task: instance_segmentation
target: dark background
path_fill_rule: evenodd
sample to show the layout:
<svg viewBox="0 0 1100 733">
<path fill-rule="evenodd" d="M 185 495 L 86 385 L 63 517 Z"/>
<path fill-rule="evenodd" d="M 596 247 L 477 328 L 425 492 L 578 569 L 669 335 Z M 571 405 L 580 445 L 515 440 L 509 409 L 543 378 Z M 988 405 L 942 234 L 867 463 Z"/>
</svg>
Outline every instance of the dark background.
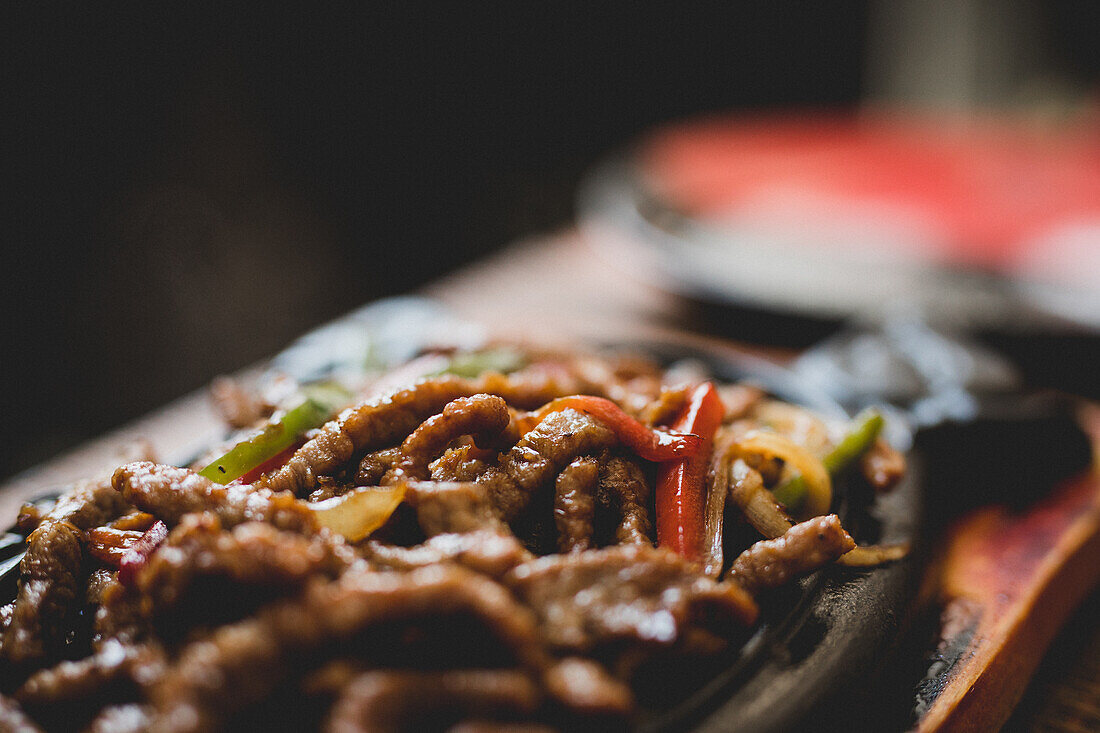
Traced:
<svg viewBox="0 0 1100 733">
<path fill-rule="evenodd" d="M 4 424 L 0 476 L 8 475 L 275 351 L 308 328 L 372 299 L 408 290 L 523 235 L 569 224 L 576 183 L 594 160 L 654 124 L 712 110 L 853 106 L 866 96 L 869 3 L 442 3 L 400 2 L 347 12 L 314 7 L 226 9 L 193 4 L 7 8 L 0 19 L 2 198 L 2 269 Z M 1091 81 L 1099 64 L 1088 3 L 1028 4 L 1046 57 L 1073 79 Z"/>
</svg>

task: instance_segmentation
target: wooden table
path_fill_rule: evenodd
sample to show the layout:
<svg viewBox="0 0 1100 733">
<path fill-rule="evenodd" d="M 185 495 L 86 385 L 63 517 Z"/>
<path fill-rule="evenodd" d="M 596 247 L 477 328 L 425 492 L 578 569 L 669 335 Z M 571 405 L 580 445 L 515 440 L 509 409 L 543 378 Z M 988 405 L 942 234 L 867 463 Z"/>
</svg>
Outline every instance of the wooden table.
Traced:
<svg viewBox="0 0 1100 733">
<path fill-rule="evenodd" d="M 631 278 L 612 263 L 601 260 L 574 231 L 522 241 L 493 256 L 427 286 L 422 292 L 454 310 L 457 315 L 486 324 L 494 333 L 566 343 L 581 337 L 617 336 L 627 339 L 681 328 L 691 313 L 675 296 L 643 284 L 647 278 Z M 20 504 L 28 498 L 117 466 L 126 446 L 139 439 L 148 441 L 159 456 L 169 459 L 192 455 L 221 436 L 224 428 L 210 406 L 205 391 L 188 395 L 141 419 L 19 475 L 0 486 L 0 516 L 13 518 Z M 1094 593 L 1066 628 L 1075 638 L 1057 640 L 1008 729 L 1021 730 L 1036 728 L 1070 731 L 1100 729 L 1100 625 L 1087 615 L 1100 611 L 1100 594 Z M 632 263 L 634 273 L 646 263 Z"/>
</svg>

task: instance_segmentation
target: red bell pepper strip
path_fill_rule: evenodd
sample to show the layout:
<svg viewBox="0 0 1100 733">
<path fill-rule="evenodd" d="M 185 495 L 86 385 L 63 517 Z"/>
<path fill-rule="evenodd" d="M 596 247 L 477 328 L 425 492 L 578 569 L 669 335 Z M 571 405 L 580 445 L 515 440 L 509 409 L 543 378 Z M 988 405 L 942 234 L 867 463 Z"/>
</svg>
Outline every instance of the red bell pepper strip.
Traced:
<svg viewBox="0 0 1100 733">
<path fill-rule="evenodd" d="M 658 545 L 665 547 L 688 559 L 701 561 L 704 555 L 706 514 L 706 477 L 715 434 L 723 419 L 725 408 L 713 384 L 707 381 L 692 391 L 687 406 L 672 427 L 680 431 L 689 431 L 700 437 L 701 445 L 695 453 L 682 459 L 658 464 L 655 500 L 656 508 L 656 524 Z"/>
<path fill-rule="evenodd" d="M 575 395 L 555 399 L 537 411 L 538 420 L 544 418 L 547 414 L 569 408 L 591 415 L 612 430 L 621 442 L 644 459 L 651 461 L 668 461 L 692 455 L 699 450 L 702 440 L 696 435 L 650 428 L 627 414 L 616 404 L 610 400 L 588 395 Z"/>
<path fill-rule="evenodd" d="M 137 574 L 146 563 L 149 557 L 153 552 L 166 538 L 168 534 L 168 527 L 161 521 L 156 521 L 133 546 L 128 549 L 119 562 L 119 581 L 124 585 L 131 587 L 135 584 Z"/>
</svg>

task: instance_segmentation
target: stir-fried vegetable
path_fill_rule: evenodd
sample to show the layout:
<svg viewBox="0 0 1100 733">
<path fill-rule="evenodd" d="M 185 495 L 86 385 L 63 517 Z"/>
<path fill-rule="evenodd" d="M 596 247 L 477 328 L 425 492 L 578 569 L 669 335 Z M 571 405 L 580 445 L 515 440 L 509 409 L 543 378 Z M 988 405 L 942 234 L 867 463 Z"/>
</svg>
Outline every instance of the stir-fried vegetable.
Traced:
<svg viewBox="0 0 1100 733">
<path fill-rule="evenodd" d="M 807 518 L 827 513 L 832 503 L 832 481 L 822 461 L 791 440 L 774 432 L 763 430 L 751 430 L 736 443 L 737 450 L 743 454 L 758 454 L 783 460 L 786 467 L 801 479 L 802 492 L 795 502 L 795 497 L 776 494 L 775 498 L 786 506 L 796 517 Z"/>
<path fill-rule="evenodd" d="M 699 451 L 703 441 L 699 435 L 667 431 L 648 427 L 626 413 L 616 404 L 610 400 L 589 395 L 574 395 L 553 400 L 537 412 L 536 419 L 540 420 L 548 414 L 569 408 L 591 415 L 615 432 L 620 441 L 644 459 L 651 461 L 669 461 L 689 456 Z"/>
<path fill-rule="evenodd" d="M 871 448 L 883 428 L 884 418 L 876 411 L 869 409 L 855 418 L 856 427 L 844 436 L 842 440 L 820 460 L 822 464 L 832 477 L 843 471 Z M 775 498 L 794 512 L 801 514 L 805 511 L 804 504 L 809 488 L 804 475 L 800 474 L 791 477 L 773 490 Z"/>
<path fill-rule="evenodd" d="M 463 377 L 473 378 L 487 372 L 497 372 L 505 374 L 518 370 L 526 364 L 526 360 L 523 354 L 514 348 L 504 347 L 498 347 L 470 352 L 458 352 L 450 357 L 449 363 L 446 367 L 425 376 L 437 376 L 443 374 L 452 374 Z"/>
<path fill-rule="evenodd" d="M 149 557 L 154 551 L 168 536 L 168 529 L 165 523 L 161 521 L 157 521 L 124 553 L 119 562 L 119 580 L 123 585 L 132 586 L 135 582 L 137 574 L 146 563 Z"/>
<path fill-rule="evenodd" d="M 257 470 L 268 464 L 268 470 L 279 467 L 271 462 L 294 445 L 305 432 L 323 425 L 332 416 L 336 409 L 348 399 L 348 393 L 335 385 L 321 384 L 303 387 L 301 401 L 285 411 L 277 411 L 259 431 L 238 443 L 226 453 L 202 469 L 200 475 L 222 484 L 247 476 L 258 478 Z"/>
<path fill-rule="evenodd" d="M 793 524 L 791 519 L 776 502 L 771 492 L 766 489 L 759 473 L 751 469 L 743 460 L 739 458 L 731 462 L 723 461 L 729 474 L 730 496 L 741 509 L 749 523 L 766 538 L 772 539 L 782 536 Z"/>
<path fill-rule="evenodd" d="M 725 409 L 713 384 L 706 382 L 692 392 L 685 410 L 672 426 L 677 431 L 699 435 L 700 444 L 695 453 L 682 459 L 662 463 L 658 466 L 655 492 L 657 543 L 689 559 L 703 560 L 705 554 L 712 554 L 717 546 L 719 570 L 721 563 L 721 510 L 707 505 L 724 499 L 724 486 L 721 497 L 709 498 L 706 489 L 706 475 L 715 432 L 721 423 Z M 711 535 L 717 526 L 718 540 L 708 542 L 707 519 L 717 511 L 717 525 L 711 522 Z"/>
<path fill-rule="evenodd" d="M 383 525 L 404 499 L 407 487 L 402 483 L 393 486 L 375 487 L 361 487 L 341 496 L 315 503 L 307 503 L 319 527 L 326 528 L 353 542 L 362 540 Z"/>
</svg>

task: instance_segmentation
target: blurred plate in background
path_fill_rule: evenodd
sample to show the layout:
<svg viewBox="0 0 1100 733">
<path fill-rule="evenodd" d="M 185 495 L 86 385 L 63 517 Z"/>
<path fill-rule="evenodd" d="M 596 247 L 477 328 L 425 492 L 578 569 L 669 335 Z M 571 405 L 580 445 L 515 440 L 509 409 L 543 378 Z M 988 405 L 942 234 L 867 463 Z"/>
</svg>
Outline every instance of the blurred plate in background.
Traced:
<svg viewBox="0 0 1100 733">
<path fill-rule="evenodd" d="M 643 262 L 662 278 L 658 285 L 697 299 L 823 318 L 888 315 L 900 308 L 916 308 L 935 325 L 1015 330 L 1100 329 L 1100 127 L 1081 123 L 1039 123 L 1004 117 L 974 118 L 876 114 L 803 114 L 708 118 L 660 129 L 638 141 L 629 154 L 610 161 L 595 172 L 581 194 L 581 224 L 596 235 L 590 239 L 620 262 Z"/>
</svg>

